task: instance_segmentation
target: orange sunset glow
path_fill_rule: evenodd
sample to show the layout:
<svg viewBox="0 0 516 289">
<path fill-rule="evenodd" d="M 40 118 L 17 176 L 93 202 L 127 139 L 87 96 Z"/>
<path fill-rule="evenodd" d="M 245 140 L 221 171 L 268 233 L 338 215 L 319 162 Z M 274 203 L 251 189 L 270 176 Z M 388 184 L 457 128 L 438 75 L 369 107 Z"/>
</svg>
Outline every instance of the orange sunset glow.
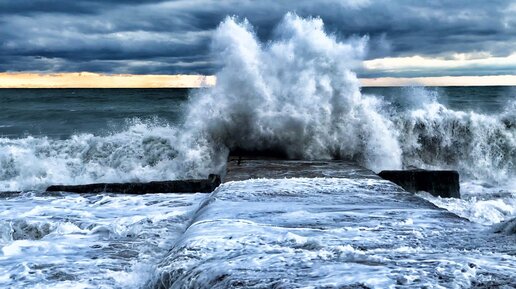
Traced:
<svg viewBox="0 0 516 289">
<path fill-rule="evenodd" d="M 0 88 L 192 88 L 207 87 L 215 85 L 216 80 L 216 76 L 190 75 L 143 75 L 121 74 L 102 74 L 83 72 L 78 73 L 67 73 L 49 74 L 27 73 L 0 73 Z M 481 86 L 498 85 L 503 86 L 516 85 L 516 75 L 500 75 L 498 76 L 455 76 L 400 78 L 389 77 L 375 78 L 361 78 L 360 81 L 363 86 L 451 86 Z"/>
<path fill-rule="evenodd" d="M 102 74 L 83 72 L 78 73 L 39 74 L 35 73 L 0 73 L 0 88 L 194 88 L 214 85 L 215 81 L 215 76 L 189 75 L 141 75 L 119 74 Z"/>
</svg>

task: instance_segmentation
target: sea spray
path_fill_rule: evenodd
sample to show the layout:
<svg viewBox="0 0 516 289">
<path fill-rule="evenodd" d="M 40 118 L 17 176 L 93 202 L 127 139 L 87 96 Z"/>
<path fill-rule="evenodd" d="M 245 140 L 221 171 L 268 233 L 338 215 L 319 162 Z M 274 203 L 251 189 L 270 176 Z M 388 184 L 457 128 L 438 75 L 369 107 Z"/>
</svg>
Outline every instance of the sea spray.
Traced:
<svg viewBox="0 0 516 289">
<path fill-rule="evenodd" d="M 366 42 L 364 38 L 338 42 L 335 36 L 325 33 L 322 20 L 318 18 L 303 19 L 290 12 L 276 28 L 272 41 L 260 44 L 248 21 L 239 22 L 234 18 L 227 18 L 215 32 L 213 47 L 224 66 L 217 75 L 217 84 L 213 89 L 199 91 L 191 102 L 186 120 L 188 131 L 196 131 L 200 126 L 215 143 L 221 143 L 231 150 L 238 149 L 261 151 L 266 150 L 280 151 L 291 158 L 310 159 L 327 159 L 342 158 L 354 160 L 372 169 L 401 168 L 401 152 L 393 124 L 382 112 L 382 103 L 379 99 L 361 95 L 357 78 L 352 69 L 358 65 L 364 54 Z"/>
<path fill-rule="evenodd" d="M 0 191 L 12 190 L 43 189 L 50 184 L 68 183 L 75 184 L 103 181 L 105 182 L 138 181 L 173 178 L 177 172 L 172 162 L 178 152 L 173 148 L 175 141 L 175 128 L 136 121 L 132 121 L 127 129 L 104 136 L 98 136 L 91 134 L 78 134 L 64 140 L 58 140 L 46 137 L 29 137 L 17 139 L 0 138 Z"/>
<path fill-rule="evenodd" d="M 499 115 L 488 115 L 471 111 L 458 111 L 450 109 L 438 102 L 435 93 L 424 88 L 412 89 L 411 98 L 420 100 L 420 104 L 409 106 L 402 111 L 398 111 L 390 117 L 395 123 L 400 136 L 400 143 L 403 153 L 403 163 L 407 165 L 414 165 L 425 168 L 442 169 L 446 168 L 459 170 L 464 178 L 483 179 L 504 184 L 516 175 L 515 167 L 516 161 L 516 128 L 512 123 L 516 114 L 516 110 L 513 103 L 509 103 L 507 109 Z"/>
</svg>

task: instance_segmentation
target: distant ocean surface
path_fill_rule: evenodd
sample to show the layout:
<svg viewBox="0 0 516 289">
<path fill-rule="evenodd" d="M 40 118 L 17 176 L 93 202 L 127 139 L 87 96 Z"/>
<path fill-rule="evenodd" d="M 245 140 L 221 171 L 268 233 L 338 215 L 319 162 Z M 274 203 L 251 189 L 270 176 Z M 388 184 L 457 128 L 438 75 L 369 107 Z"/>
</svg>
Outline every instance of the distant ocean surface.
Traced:
<svg viewBox="0 0 516 289">
<path fill-rule="evenodd" d="M 303 96 L 301 91 L 270 99 L 250 93 L 247 98 L 239 98 L 240 90 L 225 90 L 224 85 L 216 89 L 0 89 L 0 192 L 20 190 L 24 193 L 0 193 L 0 287 L 19 288 L 99 288 L 172 287 L 206 288 L 245 287 L 266 288 L 274 285 L 295 288 L 309 283 L 309 287 L 384 288 L 395 286 L 437 286 L 463 288 L 513 288 L 516 284 L 516 247 L 515 243 L 516 191 L 515 173 L 516 151 L 516 87 L 405 87 L 361 88 L 358 94 L 352 90 L 340 98 L 326 97 L 324 93 Z M 138 196 L 50 194 L 43 191 L 50 184 L 165 180 L 205 176 L 212 172 L 220 173 L 230 148 L 248 149 L 276 149 L 295 159 L 347 159 L 376 171 L 413 165 L 424 168 L 458 170 L 461 175 L 461 199 L 441 199 L 422 192 L 417 195 L 422 204 L 409 197 L 408 206 L 398 204 L 394 187 L 381 181 L 322 179 L 259 180 L 226 184 L 212 199 L 202 194 L 183 194 Z M 384 195 L 383 209 L 356 211 L 359 203 L 372 204 L 378 195 Z M 323 214 L 316 204 L 328 199 L 340 205 Z M 424 199 L 454 214 L 430 211 Z M 296 275 L 319 262 L 308 275 Z M 340 212 L 354 212 L 347 222 Z M 226 238 L 236 232 L 243 232 L 232 241 Z M 497 230 L 505 233 L 501 237 L 489 232 Z"/>
<path fill-rule="evenodd" d="M 18 138 L 26 136 L 45 136 L 61 139 L 67 138 L 74 134 L 86 133 L 101 134 L 108 134 L 124 128 L 133 121 L 151 121 L 172 124 L 179 124 L 184 114 L 183 108 L 188 97 L 189 91 L 194 89 L 0 89 L 0 100 L 3 108 L 0 117 L 0 137 Z M 473 111 L 478 113 L 495 114 L 503 113 L 510 101 L 516 99 L 516 87 L 504 86 L 480 87 L 437 87 L 427 88 L 425 92 L 435 96 L 439 102 L 444 104 L 451 109 L 463 111 Z M 423 100 L 416 95 L 412 97 L 412 93 L 419 93 L 418 88 L 404 87 L 363 87 L 362 92 L 366 94 L 373 94 L 378 95 L 398 106 L 406 105 L 408 101 L 416 103 Z"/>
<path fill-rule="evenodd" d="M 181 106 L 185 104 L 188 97 L 188 89 L 0 89 L 0 96 L 3 112 L 0 118 L 0 135 L 3 137 L 18 138 L 26 136 L 46 136 L 59 139 L 69 138 L 71 135 L 83 133 L 107 134 L 122 130 L 132 119 L 136 119 L 148 121 L 160 121 L 173 124 L 178 124 L 183 114 Z"/>
</svg>

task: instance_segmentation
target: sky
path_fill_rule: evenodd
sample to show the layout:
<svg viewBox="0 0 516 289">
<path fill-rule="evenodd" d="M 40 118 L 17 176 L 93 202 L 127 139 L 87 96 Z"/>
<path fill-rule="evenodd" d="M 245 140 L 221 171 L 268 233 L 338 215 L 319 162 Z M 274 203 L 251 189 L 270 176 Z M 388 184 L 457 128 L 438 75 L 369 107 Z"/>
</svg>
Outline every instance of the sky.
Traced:
<svg viewBox="0 0 516 289">
<path fill-rule="evenodd" d="M 0 78 L 17 73 L 54 74 L 84 72 L 103 74 L 133 74 L 156 75 L 192 74 L 213 75 L 221 67 L 210 53 L 211 36 L 218 25 L 227 15 L 248 19 L 255 29 L 260 40 L 267 42 L 275 26 L 287 12 L 292 11 L 303 17 L 319 17 L 324 21 L 327 32 L 341 39 L 368 36 L 368 52 L 361 68 L 356 71 L 359 77 L 371 81 L 375 79 L 445 79 L 459 76 L 463 79 L 489 79 L 515 81 L 516 69 L 516 2 L 512 0 L 468 1 L 365 0 L 277 1 L 269 0 L 253 1 L 247 0 L 237 1 L 197 0 L 175 1 L 153 0 L 0 0 Z"/>
</svg>

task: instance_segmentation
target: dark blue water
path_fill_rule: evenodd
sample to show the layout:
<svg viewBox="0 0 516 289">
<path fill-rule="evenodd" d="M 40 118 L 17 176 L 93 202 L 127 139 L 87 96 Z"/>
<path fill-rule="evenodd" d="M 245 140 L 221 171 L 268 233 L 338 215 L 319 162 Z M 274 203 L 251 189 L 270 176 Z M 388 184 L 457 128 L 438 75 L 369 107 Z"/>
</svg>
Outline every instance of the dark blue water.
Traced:
<svg viewBox="0 0 516 289">
<path fill-rule="evenodd" d="M 427 87 L 423 90 L 425 94 L 424 98 L 428 98 L 429 95 L 439 102 L 454 110 L 463 111 L 474 111 L 479 113 L 494 114 L 503 111 L 506 107 L 509 101 L 516 99 L 516 86 L 453 86 L 451 87 Z M 420 87 L 367 87 L 362 89 L 362 93 L 373 94 L 382 96 L 389 101 L 402 106 L 410 102 L 418 102 L 422 101 L 421 96 L 422 91 Z"/>
<path fill-rule="evenodd" d="M 120 130 L 133 118 L 148 121 L 175 123 L 179 122 L 182 115 L 182 106 L 188 97 L 188 89 L 0 89 L 0 105 L 2 112 L 0 116 L 0 136 L 6 137 L 39 136 L 46 136 L 63 139 L 77 133 L 87 133 L 104 134 L 108 132 Z"/>
<path fill-rule="evenodd" d="M 35 136 L 45 136 L 62 139 L 66 138 L 73 134 L 84 133 L 104 134 L 123 129 L 132 119 L 137 118 L 141 120 L 175 124 L 179 123 L 183 115 L 183 107 L 191 90 L 185 89 L 0 89 L 0 137 L 18 138 L 30 135 Z M 492 87 L 434 87 L 425 89 L 425 99 L 430 95 L 451 109 L 465 111 L 474 111 L 482 113 L 494 114 L 504 111 L 509 100 L 516 99 L 516 87 L 496 86 Z M 420 89 L 408 87 L 367 87 L 362 89 L 362 93 L 380 96 L 397 106 L 405 106 L 409 103 L 425 101 L 420 98 Z"/>
</svg>

